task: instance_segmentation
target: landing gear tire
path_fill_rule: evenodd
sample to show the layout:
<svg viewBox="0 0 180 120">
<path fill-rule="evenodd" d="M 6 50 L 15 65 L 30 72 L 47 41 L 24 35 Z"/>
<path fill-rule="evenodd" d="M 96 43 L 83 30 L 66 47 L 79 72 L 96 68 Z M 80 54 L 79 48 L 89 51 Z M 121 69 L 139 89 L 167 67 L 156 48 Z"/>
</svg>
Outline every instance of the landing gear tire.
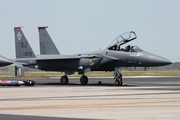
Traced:
<svg viewBox="0 0 180 120">
<path fill-rule="evenodd" d="M 69 81 L 68 77 L 66 76 L 62 76 L 60 80 L 60 83 L 63 85 L 67 85 Z"/>
<path fill-rule="evenodd" d="M 88 81 L 88 77 L 84 75 L 82 77 L 81 75 L 80 81 L 82 85 L 87 85 Z"/>
<path fill-rule="evenodd" d="M 120 85 L 120 81 L 119 80 L 115 80 L 115 85 L 118 86 Z"/>
<path fill-rule="evenodd" d="M 122 86 L 123 82 L 122 81 L 122 76 L 119 76 L 115 78 L 115 85 L 118 86 Z"/>
</svg>

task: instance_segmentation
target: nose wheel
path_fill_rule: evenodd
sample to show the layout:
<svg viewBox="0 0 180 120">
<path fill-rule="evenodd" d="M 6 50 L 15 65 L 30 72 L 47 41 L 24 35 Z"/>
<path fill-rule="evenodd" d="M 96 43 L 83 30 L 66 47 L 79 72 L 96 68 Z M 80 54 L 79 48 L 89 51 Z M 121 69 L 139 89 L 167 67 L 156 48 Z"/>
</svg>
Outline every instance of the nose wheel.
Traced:
<svg viewBox="0 0 180 120">
<path fill-rule="evenodd" d="M 118 86 L 122 86 L 123 82 L 122 81 L 122 74 L 121 76 L 115 77 L 115 85 Z"/>
<path fill-rule="evenodd" d="M 118 86 L 122 86 L 123 82 L 122 81 L 122 74 L 120 72 L 120 68 L 118 67 L 116 67 L 114 71 L 114 74 L 115 78 L 114 76 L 115 81 L 115 85 Z"/>
</svg>

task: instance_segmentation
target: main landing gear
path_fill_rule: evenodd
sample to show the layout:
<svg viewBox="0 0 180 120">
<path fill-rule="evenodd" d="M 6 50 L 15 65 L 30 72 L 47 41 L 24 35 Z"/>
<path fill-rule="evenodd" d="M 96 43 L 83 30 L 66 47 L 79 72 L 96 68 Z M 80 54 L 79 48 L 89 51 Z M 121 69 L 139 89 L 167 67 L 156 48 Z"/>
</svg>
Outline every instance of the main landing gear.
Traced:
<svg viewBox="0 0 180 120">
<path fill-rule="evenodd" d="M 118 67 L 116 67 L 114 71 L 114 74 L 115 78 L 114 76 L 115 81 L 115 85 L 118 86 L 122 86 L 123 82 L 122 81 L 122 74 L 120 72 Z"/>
<path fill-rule="evenodd" d="M 80 79 L 81 84 L 83 85 L 87 85 L 88 81 L 88 77 L 84 75 L 82 75 Z"/>
<path fill-rule="evenodd" d="M 68 75 L 65 75 L 61 77 L 60 82 L 62 85 L 67 85 L 69 81 L 68 77 L 66 76 Z"/>
<path fill-rule="evenodd" d="M 67 85 L 69 83 L 69 79 L 68 79 L 67 75 L 65 75 L 61 77 L 60 82 L 62 85 Z M 88 77 L 83 74 L 80 79 L 80 83 L 83 85 L 87 85 L 88 81 Z"/>
</svg>

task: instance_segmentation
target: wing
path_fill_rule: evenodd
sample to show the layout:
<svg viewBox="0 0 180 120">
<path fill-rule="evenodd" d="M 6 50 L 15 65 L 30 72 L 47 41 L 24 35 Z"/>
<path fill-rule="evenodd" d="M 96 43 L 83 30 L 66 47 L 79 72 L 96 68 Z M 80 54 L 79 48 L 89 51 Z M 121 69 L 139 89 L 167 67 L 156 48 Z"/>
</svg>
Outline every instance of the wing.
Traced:
<svg viewBox="0 0 180 120">
<path fill-rule="evenodd" d="M 79 60 L 84 58 L 85 59 L 91 59 L 98 58 L 102 58 L 102 56 L 100 55 L 84 55 L 78 54 L 80 55 L 44 55 L 36 56 L 36 58 L 22 58 L 14 59 L 13 64 L 17 65 L 18 66 L 32 67 L 33 68 L 38 64 L 44 62 L 42 63 L 47 63 L 51 62 L 53 63 L 55 61 L 54 65 L 56 63 L 59 64 L 60 62 L 71 61 L 71 62 L 76 61 L 76 62 L 79 61 Z M 64 63 L 67 64 L 67 63 L 68 62 Z"/>
</svg>

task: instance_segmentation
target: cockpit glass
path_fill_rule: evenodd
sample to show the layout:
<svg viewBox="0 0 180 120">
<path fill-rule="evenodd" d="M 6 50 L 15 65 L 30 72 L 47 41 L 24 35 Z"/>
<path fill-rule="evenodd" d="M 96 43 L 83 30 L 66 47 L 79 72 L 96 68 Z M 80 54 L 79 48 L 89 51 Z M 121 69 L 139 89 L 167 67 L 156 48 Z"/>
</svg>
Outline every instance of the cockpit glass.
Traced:
<svg viewBox="0 0 180 120">
<path fill-rule="evenodd" d="M 127 32 L 120 35 L 115 38 L 110 44 L 107 48 L 109 49 L 110 48 L 115 46 L 119 46 L 131 41 L 132 40 L 136 39 L 137 37 L 134 31 L 129 31 L 131 32 Z"/>
<path fill-rule="evenodd" d="M 132 52 L 143 51 L 142 49 L 137 46 L 133 46 Z"/>
</svg>

